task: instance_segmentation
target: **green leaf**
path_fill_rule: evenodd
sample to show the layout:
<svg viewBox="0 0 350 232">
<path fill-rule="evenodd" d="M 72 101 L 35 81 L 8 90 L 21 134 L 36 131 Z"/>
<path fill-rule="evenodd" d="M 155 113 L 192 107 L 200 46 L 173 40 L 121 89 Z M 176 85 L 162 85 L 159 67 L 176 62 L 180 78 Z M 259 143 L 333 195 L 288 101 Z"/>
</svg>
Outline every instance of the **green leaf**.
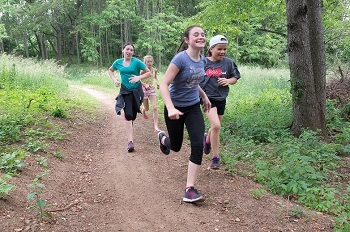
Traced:
<svg viewBox="0 0 350 232">
<path fill-rule="evenodd" d="M 30 192 L 27 196 L 27 201 L 31 201 L 37 194 L 37 192 L 33 191 L 35 192 Z"/>
<path fill-rule="evenodd" d="M 37 200 L 36 204 L 37 202 L 37 206 L 39 206 L 41 208 L 46 207 L 46 200 L 42 199 L 38 199 L 40 200 Z"/>
</svg>

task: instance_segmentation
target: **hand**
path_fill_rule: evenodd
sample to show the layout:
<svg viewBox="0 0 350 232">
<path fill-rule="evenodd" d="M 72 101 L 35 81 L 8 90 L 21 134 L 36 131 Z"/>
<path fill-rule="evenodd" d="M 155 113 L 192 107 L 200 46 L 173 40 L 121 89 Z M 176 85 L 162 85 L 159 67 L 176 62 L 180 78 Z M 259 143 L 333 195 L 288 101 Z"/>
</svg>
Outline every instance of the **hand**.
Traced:
<svg viewBox="0 0 350 232">
<path fill-rule="evenodd" d="M 211 108 L 211 103 L 207 96 L 206 95 L 203 99 L 202 97 L 202 103 L 203 111 L 207 113 L 209 113 L 209 112 Z"/>
<path fill-rule="evenodd" d="M 218 81 L 219 85 L 224 86 L 228 86 L 229 84 L 229 79 L 223 78 L 218 78 Z"/>
<path fill-rule="evenodd" d="M 183 116 L 183 112 L 180 111 L 175 108 L 171 109 L 168 109 L 168 116 L 171 120 L 175 120 L 179 119 L 182 114 Z"/>
<path fill-rule="evenodd" d="M 141 77 L 140 79 L 140 76 L 132 75 L 133 76 L 129 78 L 129 82 L 131 83 L 135 83 L 139 81 L 140 81 Z"/>
</svg>

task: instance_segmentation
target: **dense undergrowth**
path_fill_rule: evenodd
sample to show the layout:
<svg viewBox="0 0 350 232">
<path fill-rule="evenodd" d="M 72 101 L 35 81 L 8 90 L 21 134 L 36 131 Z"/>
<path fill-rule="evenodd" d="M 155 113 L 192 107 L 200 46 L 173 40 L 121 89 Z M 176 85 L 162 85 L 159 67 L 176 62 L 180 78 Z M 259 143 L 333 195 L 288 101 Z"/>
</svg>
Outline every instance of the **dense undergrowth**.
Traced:
<svg viewBox="0 0 350 232">
<path fill-rule="evenodd" d="M 288 70 L 263 69 L 248 67 L 239 67 L 243 77 L 231 88 L 221 132 L 222 158 L 226 170 L 246 176 L 262 184 L 263 189 L 252 192 L 262 198 L 265 190 L 298 202 L 306 207 L 327 213 L 335 217 L 334 231 L 350 231 L 350 169 L 350 119 L 344 116 L 349 110 L 349 103 L 340 105 L 334 100 L 327 100 L 327 126 L 331 135 L 331 142 L 325 143 L 313 131 L 306 131 L 298 138 L 293 137 L 289 130 L 292 120 L 292 108 Z M 2 54 L 0 69 L 0 157 L 0 193 L 3 198 L 11 191 L 15 191 L 15 186 L 11 185 L 10 177 L 24 166 L 26 157 L 44 150 L 48 151 L 47 140 L 58 140 L 64 136 L 64 132 L 52 122 L 56 119 L 62 119 L 69 117 L 72 110 L 89 109 L 83 105 L 94 104 L 85 99 L 72 97 L 68 87 L 69 83 L 87 84 L 110 91 L 115 91 L 114 87 L 105 70 L 88 67 L 79 68 L 75 67 L 65 68 L 49 61 L 26 60 Z M 160 112 L 164 106 L 160 97 L 158 97 Z M 58 157 L 59 151 L 47 152 Z"/>
<path fill-rule="evenodd" d="M 70 91 L 64 67 L 58 65 L 53 61 L 40 61 L 33 59 L 25 59 L 18 57 L 2 54 L 0 57 L 0 199 L 6 197 L 11 191 L 15 191 L 16 186 L 10 183 L 12 176 L 19 175 L 21 170 L 26 164 L 26 157 L 35 157 L 38 164 L 46 168 L 48 156 L 53 156 L 61 159 L 60 150 L 53 150 L 49 147 L 49 143 L 57 141 L 63 138 L 68 131 L 62 129 L 66 119 L 71 117 L 71 113 L 76 113 L 83 110 L 86 111 L 95 103 L 88 100 L 88 98 L 71 91 Z"/>
<path fill-rule="evenodd" d="M 317 133 L 312 131 L 304 131 L 299 138 L 293 137 L 289 130 L 292 122 L 292 110 L 291 95 L 289 91 L 288 73 L 284 73 L 283 70 L 262 70 L 244 67 L 241 71 L 243 76 L 239 83 L 231 88 L 227 111 L 224 118 L 221 135 L 222 143 L 226 148 L 222 155 L 228 170 L 252 178 L 263 185 L 268 191 L 298 202 L 310 208 L 333 215 L 337 218 L 334 225 L 335 231 L 350 231 L 350 121 L 346 116 L 350 103 L 340 105 L 336 100 L 327 100 L 327 127 L 331 135 L 331 142 L 324 143 Z"/>
</svg>

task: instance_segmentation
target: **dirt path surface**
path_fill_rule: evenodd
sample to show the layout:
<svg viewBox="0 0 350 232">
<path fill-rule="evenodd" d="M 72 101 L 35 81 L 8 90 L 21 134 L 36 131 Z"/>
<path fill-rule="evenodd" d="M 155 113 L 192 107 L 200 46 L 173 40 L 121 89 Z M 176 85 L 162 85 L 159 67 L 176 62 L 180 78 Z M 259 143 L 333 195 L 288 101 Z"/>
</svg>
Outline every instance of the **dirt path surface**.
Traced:
<svg viewBox="0 0 350 232">
<path fill-rule="evenodd" d="M 152 117 L 146 120 L 139 114 L 134 124 L 134 139 L 136 151 L 128 154 L 123 119 L 116 116 L 114 109 L 115 97 L 86 87 L 75 87 L 75 91 L 85 91 L 101 102 L 101 117 L 94 121 L 85 120 L 83 116 L 73 119 L 67 130 L 72 131 L 61 144 L 51 146 L 63 147 L 61 152 L 64 157 L 63 161 L 53 157 L 49 158 L 50 174 L 41 180 L 45 185 L 44 198 L 51 204 L 57 204 L 48 208 L 53 215 L 41 222 L 35 216 L 37 209 L 26 209 L 30 204 L 25 199 L 30 190 L 26 187 L 39 171 L 34 159 L 24 169 L 19 177 L 13 179 L 18 189 L 4 201 L 0 201 L 0 231 L 65 231 L 69 232 L 84 231 L 94 232 L 135 231 L 228 231 L 232 232 L 279 231 L 332 231 L 330 218 L 326 215 L 304 209 L 304 216 L 300 219 L 287 216 L 296 204 L 290 204 L 283 198 L 266 193 L 261 199 L 255 199 L 251 191 L 262 187 L 246 178 L 225 172 L 224 168 L 214 171 L 206 169 L 210 163 L 209 157 L 205 157 L 198 179 L 197 187 L 207 200 L 202 204 L 190 204 L 181 202 L 186 181 L 189 148 L 186 143 L 178 154 L 173 152 L 167 157 L 159 151 L 158 142 L 152 126 Z M 166 129 L 161 119 L 160 129 Z"/>
</svg>

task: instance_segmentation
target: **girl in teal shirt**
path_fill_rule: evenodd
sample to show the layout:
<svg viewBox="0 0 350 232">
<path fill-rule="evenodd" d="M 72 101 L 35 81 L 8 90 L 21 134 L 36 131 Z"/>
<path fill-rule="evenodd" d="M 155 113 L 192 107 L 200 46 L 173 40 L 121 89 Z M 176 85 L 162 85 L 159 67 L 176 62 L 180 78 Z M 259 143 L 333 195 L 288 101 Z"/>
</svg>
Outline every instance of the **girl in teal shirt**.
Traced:
<svg viewBox="0 0 350 232">
<path fill-rule="evenodd" d="M 128 43 L 123 46 L 123 58 L 118 59 L 114 61 L 108 72 L 110 77 L 113 81 L 116 86 L 119 86 L 119 82 L 114 73 L 117 69 L 119 71 L 121 78 L 121 83 L 120 92 L 116 99 L 116 111 L 117 115 L 121 115 L 121 109 L 124 113 L 126 129 L 126 133 L 128 141 L 128 152 L 134 151 L 133 130 L 133 122 L 136 118 L 137 112 L 141 113 L 140 106 L 143 101 L 143 92 L 142 87 L 141 80 L 147 78 L 151 76 L 151 72 L 142 61 L 134 57 L 133 58 L 134 50 L 134 46 L 130 43 Z"/>
</svg>

